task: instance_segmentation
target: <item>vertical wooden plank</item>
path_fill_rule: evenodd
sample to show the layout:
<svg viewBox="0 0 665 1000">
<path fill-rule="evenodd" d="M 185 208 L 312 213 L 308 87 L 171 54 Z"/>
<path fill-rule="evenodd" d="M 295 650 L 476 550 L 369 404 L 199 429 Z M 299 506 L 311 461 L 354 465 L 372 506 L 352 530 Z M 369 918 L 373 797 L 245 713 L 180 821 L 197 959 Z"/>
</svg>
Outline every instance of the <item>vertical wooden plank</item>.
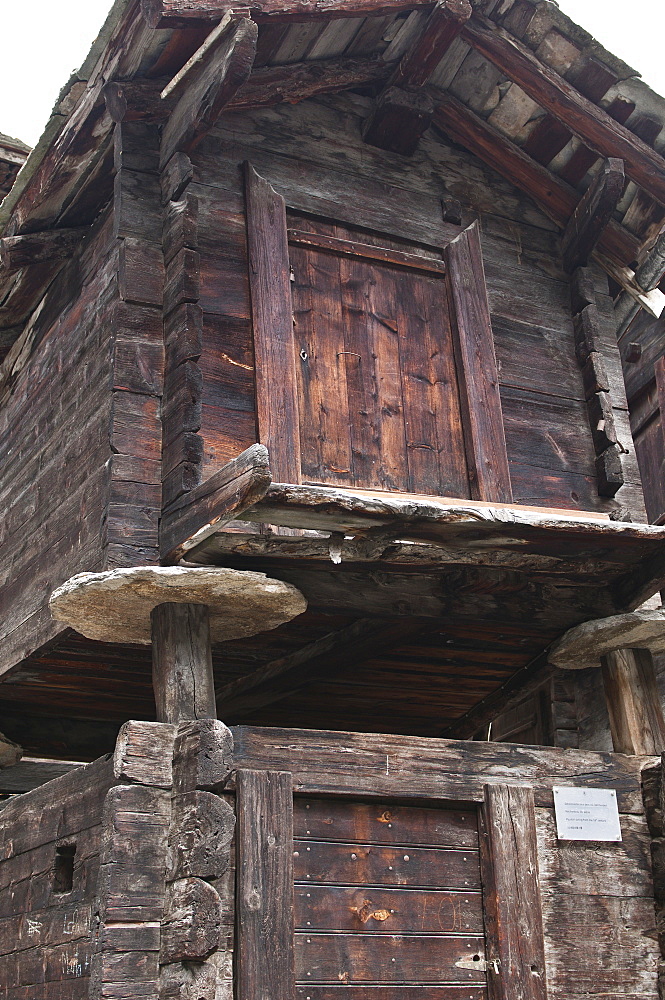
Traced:
<svg viewBox="0 0 665 1000">
<path fill-rule="evenodd" d="M 260 443 L 267 446 L 275 482 L 296 483 L 301 482 L 298 402 L 296 376 L 296 356 L 294 338 L 285 204 L 284 199 L 246 162 L 245 181 L 251 305 L 256 363 L 256 401 Z"/>
<path fill-rule="evenodd" d="M 447 294 L 445 279 L 426 276 L 416 276 L 402 272 L 397 304 L 400 312 L 400 349 L 410 485 L 412 492 L 438 495 L 466 497 L 469 489 L 464 442 L 460 433 L 461 423 L 459 393 L 453 352 L 449 310 L 441 305 L 441 298 Z"/>
<path fill-rule="evenodd" d="M 335 255 L 293 247 L 291 257 L 294 274 L 294 325 L 297 363 L 300 375 L 300 436 L 302 452 L 302 473 L 305 479 L 348 486 L 352 481 L 350 429 L 346 385 L 346 369 L 340 286 L 339 260 Z"/>
<path fill-rule="evenodd" d="M 513 501 L 499 391 L 498 376 L 477 221 L 446 247 L 445 256 L 449 269 L 448 284 L 452 309 L 452 320 L 472 499 L 509 503 Z"/>
<path fill-rule="evenodd" d="M 481 867 L 484 897 L 487 944 L 487 967 L 490 1000 L 547 1000 L 543 925 L 540 894 L 534 797 L 532 788 L 503 785 L 486 785 L 480 818 L 481 840 Z"/>
<path fill-rule="evenodd" d="M 345 338 L 344 353 L 349 406 L 354 486 L 387 488 L 380 477 L 380 428 L 377 421 L 377 406 L 378 392 L 372 347 L 370 306 L 365 285 L 365 264 L 361 260 L 341 257 L 339 262 Z"/>
<path fill-rule="evenodd" d="M 619 649 L 602 657 L 602 675 L 613 743 L 615 752 L 634 755 L 656 755 L 665 751 L 665 721 L 659 695 L 655 669 L 651 653 L 645 649 Z"/>
<path fill-rule="evenodd" d="M 237 844 L 238 856 L 237 885 L 238 931 L 237 1000 L 295 1000 L 294 931 L 293 830 L 293 800 L 292 777 L 290 772 L 238 770 L 237 775 Z"/>
<path fill-rule="evenodd" d="M 401 373 L 397 292 L 399 272 L 388 266 L 376 266 L 370 261 L 362 263 L 369 312 L 371 341 L 369 358 L 373 358 L 376 390 L 376 421 L 379 432 L 379 447 L 380 463 L 378 471 L 384 489 L 408 492 L 410 488 L 409 481 Z"/>
</svg>

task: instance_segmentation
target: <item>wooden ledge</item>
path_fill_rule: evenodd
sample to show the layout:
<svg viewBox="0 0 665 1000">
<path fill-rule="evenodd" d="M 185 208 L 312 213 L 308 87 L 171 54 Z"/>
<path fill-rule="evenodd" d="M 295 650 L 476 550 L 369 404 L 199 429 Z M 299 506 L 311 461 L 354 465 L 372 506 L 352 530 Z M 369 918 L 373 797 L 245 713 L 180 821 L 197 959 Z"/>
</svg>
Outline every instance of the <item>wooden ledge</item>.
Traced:
<svg viewBox="0 0 665 1000">
<path fill-rule="evenodd" d="M 570 630 L 551 648 L 548 658 L 550 664 L 562 669 L 579 670 L 601 666 L 601 658 L 620 649 L 647 649 L 654 653 L 665 653 L 665 610 L 639 611 L 584 623 Z"/>
</svg>

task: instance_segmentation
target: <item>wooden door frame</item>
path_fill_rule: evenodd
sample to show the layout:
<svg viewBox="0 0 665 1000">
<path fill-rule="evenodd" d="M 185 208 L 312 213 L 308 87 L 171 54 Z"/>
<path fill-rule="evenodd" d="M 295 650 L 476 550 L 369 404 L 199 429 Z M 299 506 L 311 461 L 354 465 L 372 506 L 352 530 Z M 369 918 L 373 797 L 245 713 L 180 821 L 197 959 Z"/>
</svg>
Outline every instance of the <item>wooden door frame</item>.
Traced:
<svg viewBox="0 0 665 1000">
<path fill-rule="evenodd" d="M 300 431 L 286 208 L 285 199 L 246 161 L 244 165 L 251 304 L 256 370 L 255 382 L 259 442 L 268 448 L 275 481 L 296 484 L 301 482 Z M 499 503 L 513 503 L 495 353 L 478 226 L 477 221 L 442 249 L 445 265 L 465 444 L 471 499 Z"/>
<path fill-rule="evenodd" d="M 237 1000 L 296 1000 L 293 841 L 293 777 L 291 772 L 241 769 L 236 772 L 237 843 Z M 500 784 L 485 785 L 482 803 L 477 801 L 480 842 L 480 855 L 488 992 L 490 1000 L 547 1000 L 546 974 L 542 912 L 538 875 L 538 855 L 534 793 L 531 787 Z M 418 800 L 419 807 L 443 808 L 442 799 L 428 798 Z M 403 800 L 405 790 L 401 782 L 395 786 L 394 799 Z M 339 788 L 339 797 L 354 799 L 348 788 Z M 467 804 L 471 797 L 461 795 L 458 801 Z"/>
</svg>

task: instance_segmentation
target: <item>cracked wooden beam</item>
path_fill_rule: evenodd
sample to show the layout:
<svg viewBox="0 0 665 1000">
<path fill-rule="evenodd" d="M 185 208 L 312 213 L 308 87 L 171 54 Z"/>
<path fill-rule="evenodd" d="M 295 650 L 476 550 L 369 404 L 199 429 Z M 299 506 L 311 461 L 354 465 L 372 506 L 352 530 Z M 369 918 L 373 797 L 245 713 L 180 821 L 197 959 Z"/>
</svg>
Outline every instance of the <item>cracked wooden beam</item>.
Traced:
<svg viewBox="0 0 665 1000">
<path fill-rule="evenodd" d="M 364 142 L 403 155 L 411 155 L 417 147 L 419 139 L 431 124 L 434 106 L 430 96 L 420 91 L 459 34 L 473 12 L 469 0 L 440 0 L 430 15 L 420 35 L 400 61 L 379 98 L 363 132 Z"/>
<path fill-rule="evenodd" d="M 564 267 L 570 274 L 578 267 L 587 265 L 615 211 L 622 196 L 625 184 L 624 164 L 622 160 L 610 157 L 593 180 L 576 208 L 567 225 L 562 238 L 562 250 Z"/>
<path fill-rule="evenodd" d="M 256 49 L 258 27 L 254 21 L 244 17 L 234 22 L 230 17 L 221 22 L 187 63 L 162 92 L 163 100 L 174 94 L 179 99 L 163 131 L 161 150 L 161 163 L 164 167 L 176 151 L 190 151 L 213 126 L 231 99 L 250 75 Z"/>
</svg>

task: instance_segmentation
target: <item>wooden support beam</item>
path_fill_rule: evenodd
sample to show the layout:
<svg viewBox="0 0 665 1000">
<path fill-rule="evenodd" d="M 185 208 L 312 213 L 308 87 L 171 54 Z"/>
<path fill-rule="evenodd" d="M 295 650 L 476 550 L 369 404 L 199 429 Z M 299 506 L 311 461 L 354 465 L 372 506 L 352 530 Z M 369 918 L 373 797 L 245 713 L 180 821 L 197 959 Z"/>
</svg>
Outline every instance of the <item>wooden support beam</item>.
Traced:
<svg viewBox="0 0 665 1000">
<path fill-rule="evenodd" d="M 411 92 L 423 86 L 457 37 L 473 11 L 469 0 L 439 0 L 416 41 L 402 58 L 377 102 L 363 132 L 364 142 L 404 155 L 412 155 L 421 136 L 431 124 L 433 111 L 432 99 L 427 94 Z"/>
<path fill-rule="evenodd" d="M 228 102 L 224 111 L 249 110 L 253 108 L 287 103 L 294 104 L 311 97 L 385 81 L 390 73 L 391 66 L 377 58 L 339 58 L 310 61 L 282 66 L 268 66 L 255 70 Z M 103 89 L 107 110 L 112 120 L 119 123 L 123 121 L 166 122 L 177 102 L 174 93 L 163 98 L 162 93 L 170 81 L 163 79 L 141 79 L 132 81 L 111 82 Z"/>
<path fill-rule="evenodd" d="M 562 238 L 562 255 L 565 269 L 570 273 L 579 267 L 587 265 L 622 196 L 625 184 L 624 164 L 621 159 L 609 158 L 596 176 L 581 199 L 569 221 Z"/>
<path fill-rule="evenodd" d="M 494 1000 L 547 1000 L 545 952 L 538 865 L 538 846 L 533 788 L 503 785 L 486 785 L 481 813 L 481 865 L 484 894 L 487 943 L 487 963 L 489 996 Z"/>
<path fill-rule="evenodd" d="M 656 755 L 665 751 L 665 722 L 659 696 L 653 660 L 649 649 L 626 649 L 612 651 L 602 658 L 602 674 L 606 700 L 615 752 L 636 755 Z"/>
<path fill-rule="evenodd" d="M 158 123 L 166 121 L 174 109 L 176 102 L 176 97 L 162 98 L 162 92 L 169 81 L 165 79 L 137 79 L 130 81 L 113 81 L 106 84 L 103 93 L 107 111 L 113 122 L 117 123 L 133 121 L 153 122 Z"/>
<path fill-rule="evenodd" d="M 379 16 L 431 5 L 432 0 L 253 0 L 241 5 L 241 9 L 250 11 L 255 21 L 298 21 L 325 20 L 352 17 Z M 238 11 L 238 7 L 225 0 L 141 0 L 141 10 L 144 18 L 152 28 L 190 27 L 217 22 L 230 10 Z"/>
<path fill-rule="evenodd" d="M 237 938 L 237 1000 L 289 1000 L 295 996 L 293 844 L 293 781 L 291 773 L 284 771 L 251 771 L 242 769 L 237 772 Z"/>
<path fill-rule="evenodd" d="M 25 759 L 13 765 L 4 767 L 0 770 L 0 794 L 10 794 L 25 793 L 69 772 L 82 764 L 72 762 L 55 760 Z"/>
<path fill-rule="evenodd" d="M 441 95 L 438 99 L 433 122 L 446 136 L 461 144 L 521 190 L 528 194 L 556 224 L 565 229 L 579 202 L 578 194 L 544 167 L 534 161 L 513 143 L 451 95 Z M 613 221 L 609 222 L 598 242 L 598 248 L 609 258 L 622 265 L 634 259 L 641 248 L 637 238 Z"/>
<path fill-rule="evenodd" d="M 478 224 L 474 223 L 445 247 L 444 257 L 448 270 L 447 279 L 449 298 L 455 308 L 450 313 L 460 392 L 461 412 L 465 441 L 471 493 L 474 499 L 500 503 L 511 503 L 513 499 L 499 389 L 499 382 L 482 256 Z"/>
<path fill-rule="evenodd" d="M 391 67 L 377 58 L 346 58 L 318 60 L 283 66 L 269 66 L 256 70 L 231 99 L 227 106 L 227 111 L 248 110 L 253 108 L 287 103 L 294 104 L 311 97 L 376 83 L 386 79 Z"/>
<path fill-rule="evenodd" d="M 216 693 L 225 720 L 254 712 L 284 699 L 303 686 L 354 670 L 363 661 L 380 656 L 385 649 L 393 649 L 416 633 L 422 633 L 429 627 L 421 622 L 391 622 L 376 619 L 360 619 L 347 627 L 327 635 L 287 656 L 281 657 L 226 685 Z"/>
<path fill-rule="evenodd" d="M 418 88 L 424 85 L 459 34 L 473 12 L 469 0 L 439 0 L 426 22 L 420 35 L 414 44 L 403 56 L 390 80 L 389 86 Z"/>
<path fill-rule="evenodd" d="M 366 143 L 405 156 L 411 156 L 415 151 L 421 136 L 430 126 L 435 106 L 427 93 L 402 90 L 396 87 L 389 87 L 378 97 L 372 113 L 368 119 L 363 130 L 363 138 Z"/>
<path fill-rule="evenodd" d="M 234 22 L 229 18 L 216 27 L 206 41 L 164 91 L 165 99 L 172 93 L 181 95 L 162 135 L 161 163 L 164 167 L 177 150 L 190 151 L 213 126 L 232 97 L 249 77 L 254 59 L 259 26 L 247 17 Z"/>
<path fill-rule="evenodd" d="M 173 564 L 185 557 L 186 553 L 227 522 L 237 517 L 242 511 L 263 499 L 271 482 L 267 448 L 257 444 L 247 449 L 238 457 L 230 462 L 204 483 L 180 497 L 165 510 L 160 523 L 160 545 L 163 563 Z"/>
<path fill-rule="evenodd" d="M 216 718 L 208 607 L 202 604 L 164 603 L 154 608 L 151 616 L 152 628 L 153 682 L 158 722 L 174 723 L 193 719 Z"/>
<path fill-rule="evenodd" d="M 11 271 L 42 262 L 49 262 L 67 259 L 80 244 L 82 240 L 89 232 L 89 227 L 79 227 L 70 229 L 51 230 L 4 238 L 0 239 L 0 262 L 5 270 Z"/>
<path fill-rule="evenodd" d="M 554 70 L 539 60 L 523 43 L 488 19 L 477 14 L 463 27 L 462 36 L 472 47 L 500 69 L 530 97 L 562 123 L 583 142 L 603 157 L 619 157 L 624 160 L 626 173 L 634 182 L 661 204 L 665 206 L 665 160 L 637 136 L 613 119 L 602 109 L 586 98 Z"/>
</svg>

